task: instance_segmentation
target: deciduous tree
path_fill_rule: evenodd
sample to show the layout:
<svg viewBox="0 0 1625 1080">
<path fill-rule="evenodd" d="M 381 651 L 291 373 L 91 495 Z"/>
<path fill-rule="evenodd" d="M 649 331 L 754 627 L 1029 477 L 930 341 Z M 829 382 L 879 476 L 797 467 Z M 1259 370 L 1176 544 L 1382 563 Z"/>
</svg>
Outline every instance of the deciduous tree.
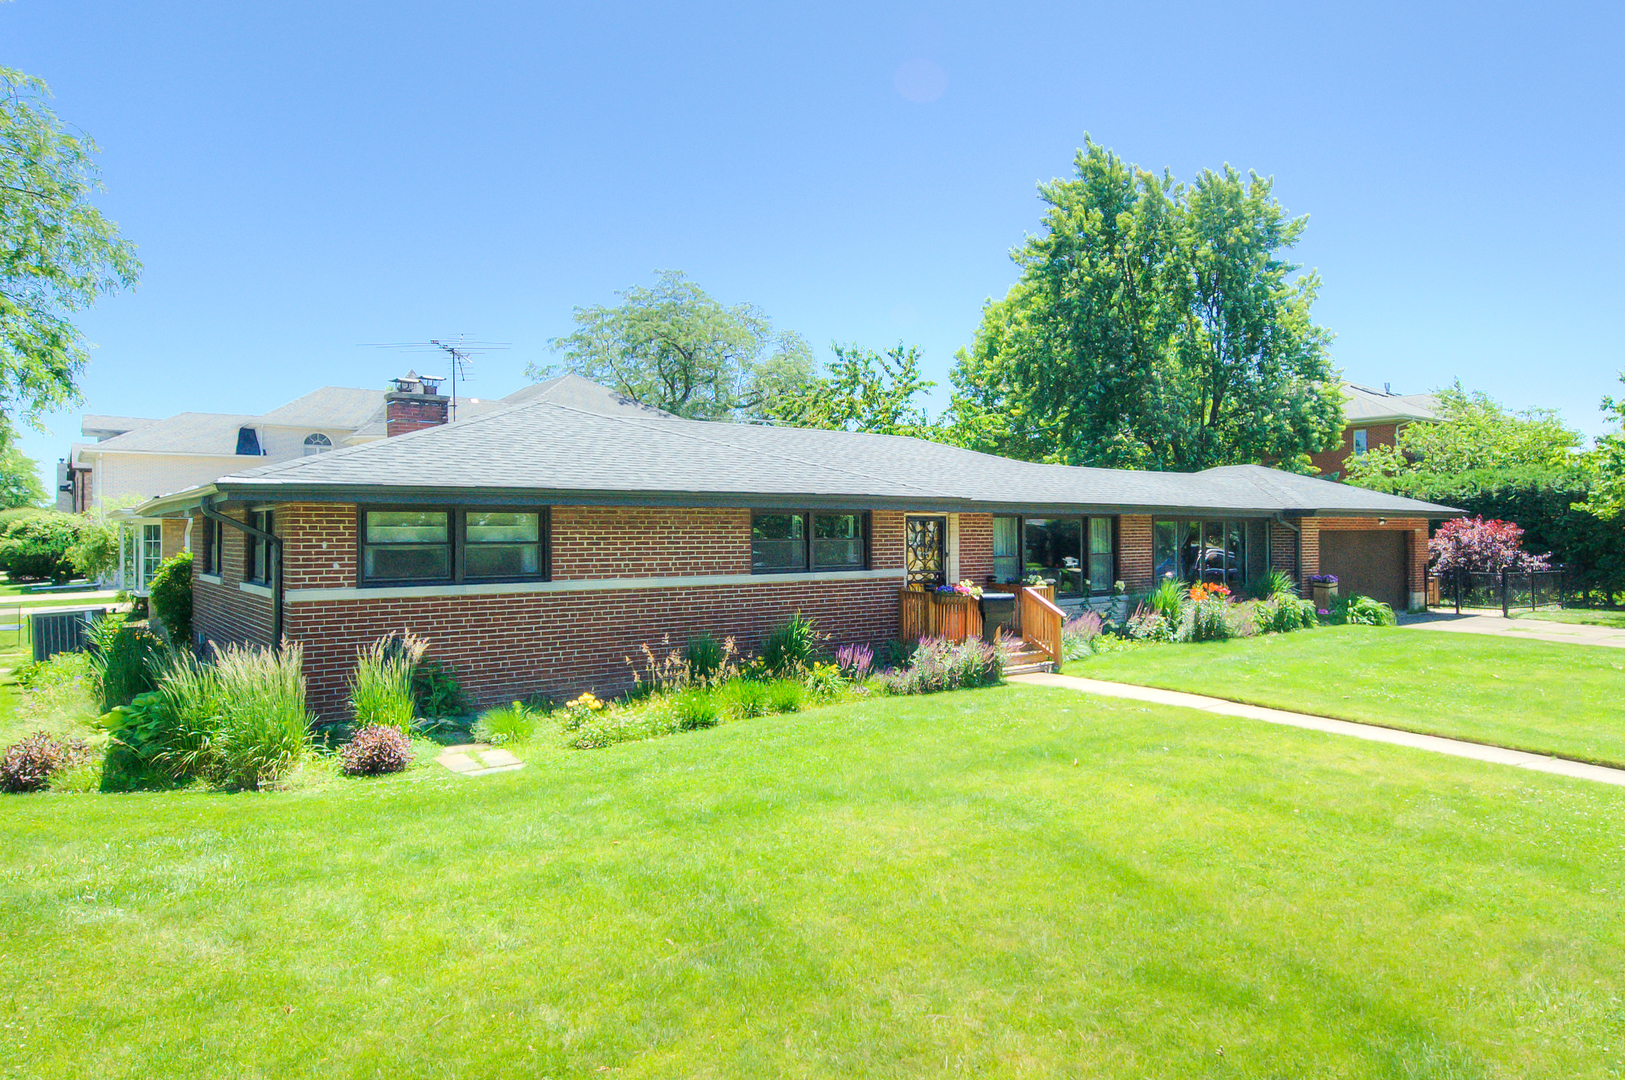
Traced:
<svg viewBox="0 0 1625 1080">
<path fill-rule="evenodd" d="M 973 345 L 956 357 L 948 436 L 966 446 L 1019 457 L 1072 464 L 1188 470 L 1257 460 L 1306 468 L 1308 454 L 1336 443 L 1342 424 L 1341 400 L 1328 351 L 1331 335 L 1310 317 L 1319 279 L 1281 257 L 1301 238 L 1307 219 L 1289 217 L 1273 196 L 1270 180 L 1226 169 L 1201 173 L 1190 189 L 1130 164 L 1091 141 L 1076 156 L 1074 178 L 1040 185 L 1044 228 L 1014 252 L 1022 277 L 1003 299 L 987 305 Z"/>
<path fill-rule="evenodd" d="M 69 317 L 105 293 L 133 286 L 140 270 L 132 247 L 89 200 L 100 187 L 93 140 L 63 124 L 47 103 L 48 89 L 42 81 L 8 68 L 0 68 L 0 420 L 7 428 L 17 418 L 36 423 L 39 413 L 79 400 L 76 377 L 88 358 L 82 335 Z"/>
<path fill-rule="evenodd" d="M 653 288 L 635 286 L 617 294 L 622 300 L 618 305 L 574 309 L 575 332 L 550 343 L 562 356 L 562 368 L 612 388 L 632 399 L 688 418 L 710 420 L 746 419 L 762 416 L 768 403 L 783 395 L 796 393 L 812 378 L 812 356 L 804 340 L 794 332 L 774 330 L 769 319 L 752 304 L 724 306 L 678 271 L 659 271 Z M 532 366 L 526 372 L 532 377 L 547 377 L 557 369 Z"/>
<path fill-rule="evenodd" d="M 884 353 L 862 349 L 855 345 L 831 345 L 835 356 L 822 376 L 768 404 L 768 416 L 782 423 L 795 426 L 917 436 L 929 433 L 930 424 L 924 409 L 915 399 L 936 384 L 920 377 L 918 349 L 900 344 Z"/>
</svg>

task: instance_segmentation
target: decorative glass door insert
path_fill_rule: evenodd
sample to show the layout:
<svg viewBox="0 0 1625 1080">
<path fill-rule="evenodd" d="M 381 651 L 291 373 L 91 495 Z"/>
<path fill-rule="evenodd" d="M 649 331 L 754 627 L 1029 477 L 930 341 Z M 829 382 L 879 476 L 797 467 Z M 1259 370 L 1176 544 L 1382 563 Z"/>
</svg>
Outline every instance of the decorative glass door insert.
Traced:
<svg viewBox="0 0 1625 1080">
<path fill-rule="evenodd" d="M 933 588 L 945 584 L 945 544 L 947 521 L 946 517 L 907 517 L 906 522 L 906 567 L 908 584 Z"/>
</svg>

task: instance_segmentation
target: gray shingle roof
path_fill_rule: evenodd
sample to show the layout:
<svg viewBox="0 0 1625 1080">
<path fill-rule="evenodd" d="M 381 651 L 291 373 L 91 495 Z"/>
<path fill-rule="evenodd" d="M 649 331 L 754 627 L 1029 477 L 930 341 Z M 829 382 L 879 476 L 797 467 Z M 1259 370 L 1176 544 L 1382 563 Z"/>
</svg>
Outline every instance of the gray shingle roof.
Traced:
<svg viewBox="0 0 1625 1080">
<path fill-rule="evenodd" d="M 153 422 L 86 448 L 82 453 L 93 455 L 104 452 L 132 452 L 224 456 L 234 456 L 240 427 L 258 422 L 255 416 L 187 412 Z"/>
<path fill-rule="evenodd" d="M 1397 395 L 1350 383 L 1343 383 L 1345 420 L 1349 424 L 1368 423 L 1383 420 L 1434 420 L 1437 401 L 1434 394 Z"/>
<path fill-rule="evenodd" d="M 319 388 L 259 417 L 261 423 L 276 426 L 343 429 L 352 430 L 364 424 L 382 403 L 384 390 L 328 386 Z"/>
<path fill-rule="evenodd" d="M 1236 466 L 1192 474 L 1067 467 L 1016 461 L 919 439 L 870 434 L 694 421 L 629 408 L 605 412 L 552 401 L 542 395 L 443 427 L 230 474 L 215 482 L 221 490 L 253 499 L 465 498 L 658 502 L 668 505 L 739 505 L 894 506 L 920 510 L 998 508 L 1037 513 L 1095 509 L 1266 514 L 1282 511 L 1447 516 L 1449 508 L 1253 466 Z"/>
</svg>

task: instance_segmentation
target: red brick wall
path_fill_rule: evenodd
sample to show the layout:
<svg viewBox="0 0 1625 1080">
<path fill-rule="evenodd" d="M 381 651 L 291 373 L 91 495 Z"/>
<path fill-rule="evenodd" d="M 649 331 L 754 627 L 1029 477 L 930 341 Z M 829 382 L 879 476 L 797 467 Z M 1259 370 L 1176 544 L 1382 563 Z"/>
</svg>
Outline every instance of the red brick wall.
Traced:
<svg viewBox="0 0 1625 1080">
<path fill-rule="evenodd" d="M 185 519 L 164 519 L 161 526 L 162 548 L 162 554 L 165 559 L 186 550 L 185 536 L 186 524 Z"/>
<path fill-rule="evenodd" d="M 625 660 L 639 658 L 646 643 L 660 655 L 700 632 L 734 637 L 742 651 L 755 651 L 764 635 L 798 610 L 813 618 L 834 644 L 856 641 L 877 645 L 897 635 L 897 582 L 890 581 L 774 582 L 769 578 L 746 585 L 393 599 L 359 599 L 290 604 L 286 628 L 289 638 L 304 642 L 309 705 L 324 716 L 343 715 L 346 679 L 358 646 L 404 628 L 428 639 L 430 657 L 455 666 L 459 678 L 481 706 L 541 693 L 560 699 L 591 689 L 602 695 L 629 689 L 634 675 Z"/>
<path fill-rule="evenodd" d="M 980 584 L 993 573 L 993 531 L 991 514 L 959 514 L 958 523 L 959 577 Z"/>
<path fill-rule="evenodd" d="M 1143 592 L 1155 587 L 1154 572 L 1153 519 L 1148 516 L 1123 515 L 1118 520 L 1118 574 L 1129 592 Z"/>
<path fill-rule="evenodd" d="M 275 532 L 283 538 L 283 580 L 285 589 L 342 588 L 356 586 L 357 511 L 353 505 L 318 504 L 292 504 L 277 508 L 274 517 Z M 227 536 L 228 546 L 233 539 Z"/>
<path fill-rule="evenodd" d="M 1280 570 L 1292 575 L 1299 582 L 1300 592 L 1302 587 L 1302 578 L 1297 572 L 1296 562 L 1298 534 L 1288 527 L 1273 521 L 1270 525 L 1270 540 L 1269 565 L 1271 570 Z"/>
<path fill-rule="evenodd" d="M 272 643 L 272 604 L 269 598 L 243 592 L 239 588 L 243 575 L 244 546 L 242 542 L 243 533 L 228 526 L 218 526 L 226 530 L 222 542 L 223 581 L 216 583 L 201 577 L 202 558 L 193 560 L 194 631 L 215 644 L 248 643 L 267 645 Z M 201 544 L 203 532 L 202 515 L 194 517 L 193 538 Z M 227 509 L 224 515 L 239 521 L 244 519 L 244 511 Z M 281 535 L 283 522 L 276 520 L 276 530 Z"/>
<path fill-rule="evenodd" d="M 1384 523 L 1379 523 L 1380 519 L 1365 517 L 1318 517 L 1303 519 L 1302 524 L 1305 531 L 1305 576 L 1319 573 L 1319 535 L 1322 531 L 1355 530 L 1403 531 L 1409 535 L 1407 546 L 1407 560 L 1409 564 L 1409 590 L 1413 595 L 1424 593 L 1426 586 L 1426 570 L 1429 556 L 1427 544 L 1429 532 L 1427 519 L 1388 518 Z M 1312 563 L 1309 554 L 1312 543 L 1314 555 Z"/>
<path fill-rule="evenodd" d="M 393 437 L 415 431 L 447 424 L 449 398 L 444 396 L 401 395 L 391 393 L 386 396 L 386 437 Z"/>
<path fill-rule="evenodd" d="M 690 509 L 587 507 L 562 506 L 552 509 L 553 579 L 562 580 L 750 573 L 750 511 L 741 509 Z"/>
<path fill-rule="evenodd" d="M 1399 424 L 1393 423 L 1381 424 L 1349 424 L 1343 431 L 1341 444 L 1338 448 L 1311 455 L 1311 461 L 1320 474 L 1325 475 L 1336 473 L 1340 475 L 1353 451 L 1353 433 L 1356 428 L 1363 428 L 1367 433 L 1367 450 L 1380 446 L 1391 446 L 1396 444 Z"/>
<path fill-rule="evenodd" d="M 735 637 L 743 651 L 756 649 L 762 636 L 798 609 L 813 617 L 834 642 L 882 643 L 897 634 L 897 581 L 788 582 L 766 577 L 740 585 L 559 592 L 526 592 L 402 598 L 366 597 L 286 603 L 284 634 L 304 644 L 310 705 L 325 715 L 342 715 L 345 684 L 357 647 L 403 628 L 430 639 L 430 656 L 455 666 L 466 686 L 482 705 L 533 694 L 615 693 L 630 686 L 632 675 L 625 661 L 668 636 L 676 648 L 695 632 Z M 673 577 L 749 573 L 749 514 L 747 510 L 557 507 L 552 512 L 555 581 L 587 581 L 612 577 Z M 274 529 L 283 540 L 285 589 L 347 589 L 356 587 L 356 509 L 353 505 L 291 504 L 276 508 Z M 219 585 L 194 577 L 197 628 L 213 641 L 271 641 L 271 602 L 238 589 L 243 569 L 242 533 L 227 532 L 223 552 L 225 581 Z M 878 510 L 871 515 L 871 567 L 900 570 L 903 565 L 903 514 Z M 987 556 L 991 551 L 991 518 L 985 516 Z"/>
</svg>

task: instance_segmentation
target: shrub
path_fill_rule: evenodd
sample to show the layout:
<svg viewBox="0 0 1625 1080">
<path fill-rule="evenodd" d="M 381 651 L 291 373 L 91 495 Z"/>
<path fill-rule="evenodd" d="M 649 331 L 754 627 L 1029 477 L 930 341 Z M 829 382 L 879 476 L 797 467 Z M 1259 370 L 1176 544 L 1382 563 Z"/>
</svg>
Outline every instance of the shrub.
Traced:
<svg viewBox="0 0 1625 1080">
<path fill-rule="evenodd" d="M 1397 618 L 1389 605 L 1359 594 L 1351 594 L 1346 597 L 1340 596 L 1334 599 L 1330 619 L 1333 624 L 1350 624 L 1380 626 L 1397 626 Z"/>
<path fill-rule="evenodd" d="M 1283 595 L 1297 595 L 1297 586 L 1293 576 L 1285 571 L 1277 569 L 1264 576 L 1255 579 L 1247 586 L 1247 593 L 1250 598 L 1261 601 Z"/>
<path fill-rule="evenodd" d="M 1200 642 L 1225 640 L 1233 636 L 1228 610 L 1231 605 L 1219 596 L 1211 595 L 1199 600 L 1194 600 L 1185 606 L 1174 634 L 1174 640 L 1180 642 Z"/>
<path fill-rule="evenodd" d="M 772 708 L 779 713 L 789 713 L 801 711 L 804 699 L 804 691 L 801 683 L 788 679 L 781 679 L 768 685 L 768 699 Z"/>
<path fill-rule="evenodd" d="M 404 771 L 412 760 L 412 747 L 409 737 L 395 728 L 382 725 L 368 725 L 358 729 L 347 743 L 339 748 L 342 773 L 354 776 L 383 774 Z"/>
<path fill-rule="evenodd" d="M 752 679 L 736 679 L 724 685 L 719 692 L 719 700 L 724 710 L 736 717 L 746 719 L 765 715 L 770 706 L 768 685 Z"/>
<path fill-rule="evenodd" d="M 131 702 L 135 697 L 156 688 L 154 668 L 164 653 L 163 643 L 148 631 L 127 625 L 124 616 L 108 615 L 92 623 L 88 630 L 91 652 L 91 662 L 103 712 Z"/>
<path fill-rule="evenodd" d="M 42 790 L 48 785 L 53 774 L 76 764 L 89 756 L 88 747 L 81 741 L 60 742 L 48 733 L 40 731 L 12 745 L 0 759 L 0 790 L 16 793 Z"/>
<path fill-rule="evenodd" d="M 0 536 L 0 567 L 14 580 L 38 580 L 49 579 L 58 583 L 68 582 L 74 576 L 75 568 L 68 555 L 85 523 L 85 519 L 75 515 L 43 510 L 12 518 Z"/>
<path fill-rule="evenodd" d="M 1150 595 L 1147 601 L 1151 610 L 1171 623 L 1177 623 L 1182 609 L 1188 598 L 1187 589 L 1178 581 L 1172 578 L 1164 578 Z"/>
<path fill-rule="evenodd" d="M 718 722 L 721 711 L 711 693 L 698 689 L 690 689 L 673 697 L 670 702 L 670 708 L 679 729 L 685 731 L 714 727 Z"/>
<path fill-rule="evenodd" d="M 1312 602 L 1301 598 L 1292 593 L 1278 593 L 1259 605 L 1255 613 L 1256 622 L 1260 633 L 1286 633 L 1317 626 L 1318 622 L 1316 610 Z"/>
<path fill-rule="evenodd" d="M 1153 606 L 1146 605 L 1138 608 L 1128 621 L 1127 632 L 1130 638 L 1139 641 L 1167 642 L 1173 639 L 1174 623 L 1163 615 Z"/>
<path fill-rule="evenodd" d="M 815 696 L 824 697 L 832 697 L 839 694 L 848 684 L 837 665 L 825 663 L 815 663 L 807 671 L 803 680 L 806 689 Z"/>
<path fill-rule="evenodd" d="M 280 652 L 254 646 L 229 645 L 219 650 L 214 666 L 221 696 L 222 714 L 207 756 L 207 777 L 221 787 L 255 789 L 278 781 L 300 761 L 308 750 L 310 739 L 302 673 L 302 651 L 300 645 L 286 642 Z"/>
<path fill-rule="evenodd" d="M 704 671 L 698 670 L 687 652 L 672 648 L 669 635 L 662 638 L 662 648 L 667 652 L 662 659 L 646 643 L 640 647 L 644 663 L 641 668 L 630 656 L 626 662 L 633 672 L 635 681 L 634 696 L 646 696 L 657 693 L 672 693 L 696 684 L 703 686 L 719 686 L 737 676 L 736 647 L 733 637 L 726 638 L 718 647 L 720 655 L 702 657 L 706 662 Z M 702 644 L 700 648 L 702 653 L 709 647 Z"/>
<path fill-rule="evenodd" d="M 181 552 L 163 561 L 149 584 L 149 597 L 152 610 L 162 624 L 169 642 L 178 647 L 188 647 L 190 642 L 193 609 L 192 572 L 192 553 Z"/>
<path fill-rule="evenodd" d="M 882 680 L 882 689 L 893 694 L 915 694 L 996 684 L 1003 676 L 1005 655 L 1003 649 L 973 638 L 959 644 L 943 639 L 923 639 L 908 668 L 887 673 Z"/>
<path fill-rule="evenodd" d="M 1062 645 L 1063 657 L 1068 660 L 1079 659 L 1092 654 L 1094 650 L 1093 643 L 1101 634 L 1104 626 L 1101 616 L 1093 611 L 1088 611 L 1066 623 L 1062 629 Z"/>
<path fill-rule="evenodd" d="M 723 645 L 709 634 L 701 634 L 689 638 L 685 650 L 691 678 L 697 681 L 706 682 L 716 677 L 729 657 Z"/>
<path fill-rule="evenodd" d="M 836 652 L 835 662 L 838 669 L 845 678 L 854 683 L 862 682 L 873 670 L 874 652 L 869 646 L 861 644 L 842 645 Z"/>
<path fill-rule="evenodd" d="M 414 669 L 412 679 L 412 696 L 416 715 L 437 719 L 445 717 L 466 715 L 471 709 L 471 704 L 458 679 L 452 666 L 442 664 L 431 658 L 422 658 Z"/>
<path fill-rule="evenodd" d="M 823 635 L 818 632 L 812 620 L 798 612 L 783 624 L 771 632 L 763 642 L 761 656 L 764 670 L 771 675 L 782 678 L 799 676 L 809 665 L 817 654 Z"/>
<path fill-rule="evenodd" d="M 537 713 L 518 701 L 482 712 L 474 726 L 474 735 L 480 741 L 498 745 L 527 742 L 533 735 L 537 719 Z"/>
<path fill-rule="evenodd" d="M 400 635 L 388 635 L 358 649 L 356 665 L 350 678 L 350 700 L 356 725 L 362 727 L 380 725 L 392 727 L 404 733 L 410 732 L 415 716 L 413 689 L 414 672 L 427 647 L 427 642 L 404 630 Z"/>
</svg>

